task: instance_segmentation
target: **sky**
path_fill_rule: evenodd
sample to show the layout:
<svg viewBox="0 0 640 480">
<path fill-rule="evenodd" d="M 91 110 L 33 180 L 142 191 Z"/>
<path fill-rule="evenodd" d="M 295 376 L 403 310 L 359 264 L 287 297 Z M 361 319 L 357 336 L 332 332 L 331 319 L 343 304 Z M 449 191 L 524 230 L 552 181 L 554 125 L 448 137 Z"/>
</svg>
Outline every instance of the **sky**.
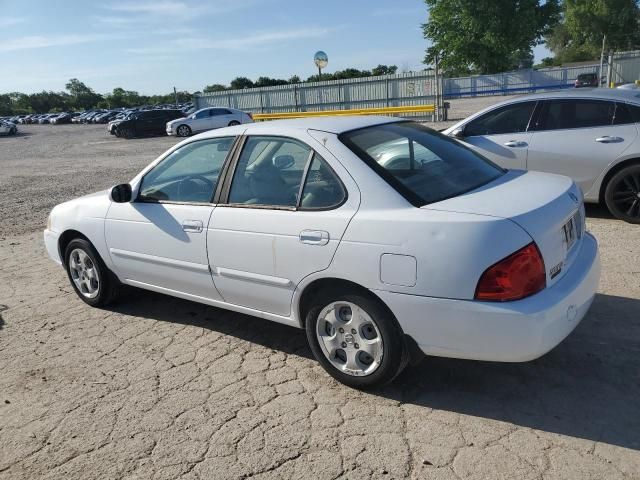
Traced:
<svg viewBox="0 0 640 480">
<path fill-rule="evenodd" d="M 326 51 L 329 61 L 326 72 L 347 68 L 370 69 L 379 64 L 395 64 L 402 70 L 417 70 L 423 68 L 422 60 L 428 44 L 422 35 L 421 24 L 426 21 L 427 11 L 423 0 L 143 0 L 102 0 L 98 1 L 56 0 L 0 0 L 0 92 L 19 91 L 29 93 L 45 90 L 61 91 L 69 78 L 78 78 L 99 93 L 105 93 L 119 87 L 145 94 L 168 93 L 173 89 L 195 91 L 214 83 L 228 84 L 236 76 L 288 78 L 295 74 L 303 78 L 317 73 L 312 57 L 317 50 Z M 542 46 L 535 49 L 536 62 L 550 53 Z"/>
</svg>

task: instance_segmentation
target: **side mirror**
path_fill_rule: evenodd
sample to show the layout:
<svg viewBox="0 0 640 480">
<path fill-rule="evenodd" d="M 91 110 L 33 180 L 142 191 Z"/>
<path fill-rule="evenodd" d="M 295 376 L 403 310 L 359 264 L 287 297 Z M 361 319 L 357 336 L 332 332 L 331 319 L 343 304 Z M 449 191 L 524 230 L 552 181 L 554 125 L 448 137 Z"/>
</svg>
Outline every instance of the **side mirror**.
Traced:
<svg viewBox="0 0 640 480">
<path fill-rule="evenodd" d="M 451 134 L 452 137 L 456 138 L 461 139 L 465 137 L 464 132 L 464 128 L 456 128 Z"/>
<path fill-rule="evenodd" d="M 120 184 L 113 187 L 110 192 L 110 196 L 112 201 L 116 203 L 127 203 L 131 201 L 132 197 L 132 189 L 130 184 L 126 183 L 127 184 Z"/>
<path fill-rule="evenodd" d="M 274 166 L 279 170 L 283 170 L 290 167 L 295 164 L 295 158 L 291 155 L 281 155 L 274 157 L 272 161 Z"/>
</svg>

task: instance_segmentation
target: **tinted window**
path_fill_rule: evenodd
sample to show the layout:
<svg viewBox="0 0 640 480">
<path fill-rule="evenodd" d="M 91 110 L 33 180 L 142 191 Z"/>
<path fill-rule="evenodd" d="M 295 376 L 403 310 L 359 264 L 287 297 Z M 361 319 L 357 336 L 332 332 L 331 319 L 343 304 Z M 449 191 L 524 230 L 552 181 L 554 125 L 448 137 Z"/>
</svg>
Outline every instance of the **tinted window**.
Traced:
<svg viewBox="0 0 640 480">
<path fill-rule="evenodd" d="M 213 109 L 212 110 L 212 116 L 223 115 L 227 115 L 232 113 L 228 110 L 219 108 L 215 108 Z"/>
<path fill-rule="evenodd" d="M 194 116 L 195 119 L 201 119 L 209 117 L 211 114 L 211 109 L 207 109 L 209 110 L 204 110 L 197 113 Z"/>
<path fill-rule="evenodd" d="M 172 153 L 145 175 L 140 188 L 140 199 L 150 201 L 210 202 L 213 196 L 220 172 L 224 164 L 226 156 L 234 140 L 233 136 L 215 139 L 198 141 L 187 144 Z"/>
<path fill-rule="evenodd" d="M 613 119 L 613 125 L 618 125 L 629 124 L 634 123 L 631 112 L 627 105 L 623 103 L 616 103 L 615 111 Z"/>
<path fill-rule="evenodd" d="M 311 153 L 311 148 L 300 142 L 291 139 L 275 137 L 250 137 L 246 142 L 237 164 L 233 179 L 229 196 L 229 203 L 296 207 L 304 170 Z"/>
<path fill-rule="evenodd" d="M 301 196 L 300 207 L 303 209 L 324 209 L 334 207 L 342 204 L 346 196 L 343 186 L 337 176 L 321 157 L 316 153 L 309 168 Z"/>
<path fill-rule="evenodd" d="M 467 124 L 464 131 L 465 136 L 506 134 L 508 133 L 525 132 L 536 104 L 536 102 L 524 102 L 516 104 L 502 107 L 487 113 Z"/>
<path fill-rule="evenodd" d="M 628 123 L 640 123 L 640 105 L 618 103 L 617 106 L 615 120 L 615 124 Z"/>
<path fill-rule="evenodd" d="M 544 102 L 538 123 L 537 130 L 544 130 L 569 129 L 576 128 L 584 128 L 607 125 L 611 125 L 615 108 L 615 102 L 592 100 L 553 100 Z"/>
<path fill-rule="evenodd" d="M 446 199 L 477 188 L 501 176 L 504 171 L 473 151 L 454 140 L 413 122 L 402 122 L 375 126 L 341 134 L 339 138 L 343 142 L 410 202 L 418 206 Z"/>
</svg>

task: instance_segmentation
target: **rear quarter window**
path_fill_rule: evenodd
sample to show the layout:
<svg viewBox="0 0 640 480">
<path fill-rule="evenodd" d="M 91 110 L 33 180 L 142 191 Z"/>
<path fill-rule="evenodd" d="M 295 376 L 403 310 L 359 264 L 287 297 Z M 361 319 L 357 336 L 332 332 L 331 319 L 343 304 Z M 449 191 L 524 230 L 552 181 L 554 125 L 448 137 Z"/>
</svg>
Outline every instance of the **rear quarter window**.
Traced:
<svg viewBox="0 0 640 480">
<path fill-rule="evenodd" d="M 421 206 L 457 196 L 480 187 L 503 175 L 505 171 L 477 153 L 454 140 L 414 122 L 398 122 L 369 127 L 348 132 L 339 135 L 340 140 L 411 203 L 415 206 Z"/>
</svg>

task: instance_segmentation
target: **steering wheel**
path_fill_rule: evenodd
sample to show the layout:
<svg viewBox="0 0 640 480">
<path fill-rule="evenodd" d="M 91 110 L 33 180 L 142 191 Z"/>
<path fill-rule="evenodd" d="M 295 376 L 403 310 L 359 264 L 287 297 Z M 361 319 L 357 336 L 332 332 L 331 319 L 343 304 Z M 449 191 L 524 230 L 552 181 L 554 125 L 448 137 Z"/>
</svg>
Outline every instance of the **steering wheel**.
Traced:
<svg viewBox="0 0 640 480">
<path fill-rule="evenodd" d="M 194 175 L 189 175 L 179 181 L 177 188 L 177 194 L 178 198 L 182 198 L 182 189 L 184 184 L 191 181 L 198 182 L 198 181 L 205 185 L 202 191 L 206 191 L 213 192 L 214 184 L 211 180 L 207 179 L 205 176 L 198 174 L 192 174 Z"/>
</svg>

